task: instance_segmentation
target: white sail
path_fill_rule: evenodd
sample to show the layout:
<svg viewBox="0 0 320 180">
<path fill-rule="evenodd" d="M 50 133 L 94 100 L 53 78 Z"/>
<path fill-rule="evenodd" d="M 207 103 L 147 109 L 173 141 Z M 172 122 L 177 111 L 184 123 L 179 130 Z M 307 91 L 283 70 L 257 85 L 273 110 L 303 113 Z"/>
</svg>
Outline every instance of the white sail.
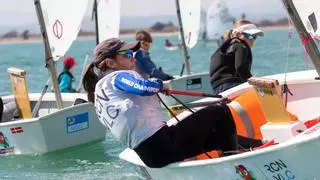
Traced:
<svg viewBox="0 0 320 180">
<path fill-rule="evenodd" d="M 98 21 L 98 30 L 99 40 L 100 42 L 106 39 L 113 37 L 119 37 L 120 21 L 120 0 L 100 0 L 97 5 Z"/>
<path fill-rule="evenodd" d="M 315 36 L 320 37 L 320 28 L 318 23 L 320 23 L 320 13 L 319 9 L 320 5 L 320 1 L 318 0 L 293 0 L 293 2 L 299 14 L 300 18 L 302 21 L 308 32 L 313 36 Z"/>
<path fill-rule="evenodd" d="M 184 31 L 185 41 L 187 47 L 191 48 L 195 46 L 198 40 L 198 36 L 200 27 L 200 15 L 201 9 L 200 0 L 180 0 L 180 3 L 179 1 L 182 23 L 182 27 Z"/>
<path fill-rule="evenodd" d="M 206 38 L 210 40 L 220 40 L 223 36 L 225 31 L 232 27 L 233 25 L 233 18 L 230 14 L 228 8 L 226 4 L 223 0 L 214 0 L 209 8 L 207 13 L 206 24 Z"/>
<path fill-rule="evenodd" d="M 200 22 L 199 37 L 200 40 L 202 40 L 206 39 L 206 20 L 207 12 L 202 9 L 201 11 Z"/>
<path fill-rule="evenodd" d="M 84 16 L 89 0 L 41 0 L 41 6 L 45 22 L 46 29 L 51 50 L 53 59 L 57 60 L 64 55 L 67 50 L 68 50 L 72 43 L 76 38 L 80 29 L 82 20 Z"/>
</svg>

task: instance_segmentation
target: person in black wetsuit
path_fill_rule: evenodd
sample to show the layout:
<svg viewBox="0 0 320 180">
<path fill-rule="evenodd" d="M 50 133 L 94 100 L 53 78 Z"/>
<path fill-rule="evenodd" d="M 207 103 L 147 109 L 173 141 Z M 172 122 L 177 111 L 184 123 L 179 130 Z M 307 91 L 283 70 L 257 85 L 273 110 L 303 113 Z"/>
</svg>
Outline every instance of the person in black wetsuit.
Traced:
<svg viewBox="0 0 320 180">
<path fill-rule="evenodd" d="M 245 20 L 239 20 L 235 25 L 233 29 L 229 30 L 225 37 L 225 42 L 215 51 L 211 57 L 210 71 L 211 83 L 214 93 L 217 94 L 236 86 L 247 81 L 247 79 L 252 76 L 251 72 L 252 58 L 251 48 L 258 36 L 263 36 L 263 31 L 257 28 L 254 24 L 249 21 Z"/>
<path fill-rule="evenodd" d="M 168 47 L 172 47 L 173 45 L 167 38 L 165 41 L 165 46 Z"/>
</svg>

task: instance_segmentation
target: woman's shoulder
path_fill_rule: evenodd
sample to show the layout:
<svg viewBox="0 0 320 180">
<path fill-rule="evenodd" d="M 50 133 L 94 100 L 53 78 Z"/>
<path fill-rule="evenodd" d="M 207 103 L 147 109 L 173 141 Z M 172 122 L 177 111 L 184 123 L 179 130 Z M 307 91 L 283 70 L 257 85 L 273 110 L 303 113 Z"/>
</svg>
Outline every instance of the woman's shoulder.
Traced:
<svg viewBox="0 0 320 180">
<path fill-rule="evenodd" d="M 238 46 L 242 46 L 246 47 L 246 43 L 244 41 L 237 38 L 233 39 L 230 41 L 231 46 L 232 45 Z"/>
<path fill-rule="evenodd" d="M 233 39 L 232 41 L 231 39 L 230 45 L 228 49 L 230 49 L 227 51 L 234 51 L 240 48 L 241 49 L 249 49 L 249 47 L 246 43 L 239 39 Z"/>
<path fill-rule="evenodd" d="M 118 75 L 126 77 L 131 76 L 132 78 L 132 76 L 136 78 L 140 78 L 141 76 L 136 71 L 132 70 L 118 70 L 120 71 L 115 71 L 113 75 L 111 76 L 118 76 Z"/>
</svg>

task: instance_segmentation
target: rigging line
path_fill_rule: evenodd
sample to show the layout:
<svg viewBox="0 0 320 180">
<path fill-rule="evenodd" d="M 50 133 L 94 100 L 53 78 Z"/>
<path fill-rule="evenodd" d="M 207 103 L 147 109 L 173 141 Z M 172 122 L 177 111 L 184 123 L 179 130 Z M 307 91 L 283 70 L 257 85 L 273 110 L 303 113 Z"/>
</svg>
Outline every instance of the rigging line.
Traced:
<svg viewBox="0 0 320 180">
<path fill-rule="evenodd" d="M 158 93 L 157 96 L 161 102 L 169 112 L 177 121 L 178 123 L 182 121 L 177 118 L 177 117 L 172 111 L 164 102 L 159 95 Z M 173 98 L 182 105 L 190 111 L 190 112 L 194 113 L 196 113 L 192 110 L 181 101 L 177 98 L 174 96 L 170 94 L 171 97 Z M 210 154 L 207 152 L 203 150 L 205 149 L 201 148 L 204 154 L 210 159 L 212 159 L 212 155 L 211 157 Z"/>
<path fill-rule="evenodd" d="M 174 99 L 184 107 L 190 111 L 192 113 L 196 113 L 189 107 L 176 97 L 174 95 L 170 94 L 170 96 Z"/>
<path fill-rule="evenodd" d="M 47 90 L 49 86 L 50 81 L 50 77 L 49 77 L 44 87 L 43 88 L 39 98 L 34 107 L 32 113 L 32 118 L 35 118 L 38 113 L 43 97 L 47 91 Z"/>
<path fill-rule="evenodd" d="M 285 68 L 284 79 L 284 83 L 281 94 L 281 96 L 282 98 L 284 93 L 285 95 L 284 100 L 285 98 L 285 104 L 284 102 L 285 107 L 287 107 L 288 97 L 288 92 L 291 96 L 293 95 L 289 88 L 287 84 L 287 78 L 288 68 L 290 52 L 292 40 L 293 34 L 293 28 L 292 23 L 288 15 L 287 16 L 288 22 L 289 24 L 288 39 L 286 55 L 285 62 Z"/>
<path fill-rule="evenodd" d="M 287 49 L 286 53 L 285 66 L 285 77 L 284 79 L 286 84 L 287 80 L 286 82 L 288 70 L 289 57 L 290 55 L 291 44 L 293 36 L 293 28 L 292 23 L 289 17 L 288 18 L 288 14 L 287 17 L 289 24 L 288 38 Z"/>
<path fill-rule="evenodd" d="M 156 94 L 161 103 L 162 103 L 170 114 L 175 118 L 177 122 L 181 122 L 180 121 L 170 108 L 167 106 L 159 95 L 160 94 Z"/>
</svg>

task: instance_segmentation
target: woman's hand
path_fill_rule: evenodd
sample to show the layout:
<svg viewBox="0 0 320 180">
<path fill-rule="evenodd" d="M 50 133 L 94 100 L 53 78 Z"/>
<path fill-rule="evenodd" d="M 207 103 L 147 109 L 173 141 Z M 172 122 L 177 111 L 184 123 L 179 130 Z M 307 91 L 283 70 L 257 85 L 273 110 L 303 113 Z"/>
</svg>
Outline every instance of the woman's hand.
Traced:
<svg viewBox="0 0 320 180">
<path fill-rule="evenodd" d="M 170 96 L 170 89 L 169 85 L 164 84 L 163 87 L 162 91 L 160 92 L 168 96 L 169 94 Z"/>
</svg>

